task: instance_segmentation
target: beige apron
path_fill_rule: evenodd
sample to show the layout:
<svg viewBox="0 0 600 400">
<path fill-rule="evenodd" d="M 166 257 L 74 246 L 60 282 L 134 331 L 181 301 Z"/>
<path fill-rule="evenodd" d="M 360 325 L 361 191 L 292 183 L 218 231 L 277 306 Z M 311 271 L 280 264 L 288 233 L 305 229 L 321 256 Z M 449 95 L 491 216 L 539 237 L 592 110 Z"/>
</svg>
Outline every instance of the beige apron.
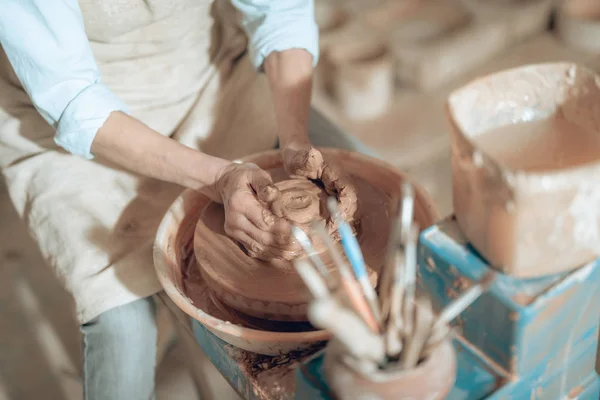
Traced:
<svg viewBox="0 0 600 400">
<path fill-rule="evenodd" d="M 239 16 L 226 0 L 80 0 L 88 37 L 105 82 L 130 108 L 133 115 L 159 132 L 210 154 L 230 159 L 273 147 L 276 139 L 276 128 L 266 78 L 254 71 L 245 52 L 246 39 L 238 24 Z M 0 161 L 13 203 L 37 242 L 45 259 L 75 299 L 79 321 L 83 323 L 110 309 L 153 294 L 161 290 L 153 269 L 151 248 L 155 232 L 162 216 L 182 188 L 173 185 L 140 177 L 97 160 L 88 161 L 66 153 L 53 144 L 53 131 L 36 112 L 20 86 L 4 54 L 0 50 Z"/>
</svg>

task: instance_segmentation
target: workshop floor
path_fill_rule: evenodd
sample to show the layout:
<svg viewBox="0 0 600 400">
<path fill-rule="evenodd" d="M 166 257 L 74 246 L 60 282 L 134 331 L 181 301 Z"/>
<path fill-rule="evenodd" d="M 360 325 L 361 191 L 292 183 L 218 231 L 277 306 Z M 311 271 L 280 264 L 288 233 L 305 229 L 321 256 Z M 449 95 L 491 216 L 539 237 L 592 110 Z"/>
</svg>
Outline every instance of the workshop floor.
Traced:
<svg viewBox="0 0 600 400">
<path fill-rule="evenodd" d="M 80 341 L 78 327 L 73 315 L 71 298 L 65 293 L 48 268 L 43 263 L 39 254 L 13 209 L 4 186 L 0 181 L 0 400 L 14 400 L 31 399 L 76 400 L 82 399 L 82 389 L 80 376 Z M 198 400 L 190 375 L 185 366 L 184 351 L 181 345 L 177 344 L 167 352 L 157 372 L 157 388 L 158 400 Z M 239 399 L 208 360 L 202 360 L 202 369 L 209 377 L 210 391 L 215 399 L 228 400 Z"/>
</svg>

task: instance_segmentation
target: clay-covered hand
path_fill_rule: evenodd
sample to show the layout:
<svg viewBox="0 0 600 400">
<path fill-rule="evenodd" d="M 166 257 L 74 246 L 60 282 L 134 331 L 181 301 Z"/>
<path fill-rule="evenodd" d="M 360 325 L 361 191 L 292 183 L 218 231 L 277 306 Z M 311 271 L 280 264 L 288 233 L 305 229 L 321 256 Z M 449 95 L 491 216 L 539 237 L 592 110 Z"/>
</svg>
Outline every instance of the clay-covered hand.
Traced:
<svg viewBox="0 0 600 400">
<path fill-rule="evenodd" d="M 282 150 L 282 156 L 286 172 L 292 177 L 302 177 L 314 180 L 320 180 L 323 184 L 328 194 L 334 196 L 338 199 L 340 215 L 347 221 L 351 222 L 354 220 L 357 208 L 357 194 L 356 189 L 347 175 L 343 173 L 337 164 L 330 160 L 324 158 L 321 152 L 316 149 L 308 142 L 302 142 L 300 143 L 292 143 L 286 146 Z"/>
<path fill-rule="evenodd" d="M 225 216 L 224 230 L 229 237 L 241 244 L 249 256 L 267 261 L 275 258 L 292 259 L 300 253 L 296 243 L 291 240 L 290 227 L 289 223 L 283 219 L 277 217 L 264 206 L 271 202 L 280 194 L 274 186 L 270 175 L 255 164 L 245 163 L 241 164 L 233 163 L 226 167 L 218 174 L 215 186 L 218 197 L 224 206 Z"/>
</svg>

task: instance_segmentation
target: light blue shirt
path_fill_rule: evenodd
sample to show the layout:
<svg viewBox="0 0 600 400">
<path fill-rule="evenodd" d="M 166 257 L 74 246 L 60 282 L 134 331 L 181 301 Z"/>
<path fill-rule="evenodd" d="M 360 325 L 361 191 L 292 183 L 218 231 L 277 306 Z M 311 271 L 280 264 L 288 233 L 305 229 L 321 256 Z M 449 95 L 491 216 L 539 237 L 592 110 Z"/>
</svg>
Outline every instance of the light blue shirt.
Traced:
<svg viewBox="0 0 600 400">
<path fill-rule="evenodd" d="M 0 42 L 24 89 L 43 118 L 56 129 L 55 143 L 70 152 L 89 159 L 93 158 L 90 149 L 96 133 L 113 111 L 128 111 L 126 105 L 101 81 L 101 74 L 93 56 L 84 28 L 83 17 L 77 0 L 0 0 Z M 249 39 L 249 54 L 255 67 L 260 70 L 266 57 L 272 52 L 298 48 L 307 50 L 313 57 L 313 66 L 318 62 L 318 31 L 314 18 L 314 0 L 230 0 L 241 13 L 243 27 Z"/>
</svg>

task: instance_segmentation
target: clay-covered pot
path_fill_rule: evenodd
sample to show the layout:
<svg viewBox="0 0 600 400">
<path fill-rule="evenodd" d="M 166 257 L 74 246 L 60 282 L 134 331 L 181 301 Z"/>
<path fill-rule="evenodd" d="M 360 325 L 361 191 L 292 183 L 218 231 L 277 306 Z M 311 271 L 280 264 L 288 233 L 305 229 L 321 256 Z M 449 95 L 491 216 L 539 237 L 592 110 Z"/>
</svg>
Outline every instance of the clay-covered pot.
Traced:
<svg viewBox="0 0 600 400">
<path fill-rule="evenodd" d="M 323 90 L 329 94 L 331 91 L 331 82 L 334 74 L 333 67 L 328 63 L 327 56 L 328 49 L 344 38 L 345 33 L 353 28 L 354 23 L 348 11 L 340 5 L 326 2 L 315 2 L 315 18 L 319 31 L 319 37 L 320 59 L 316 67 L 313 82 L 315 87 Z"/>
<path fill-rule="evenodd" d="M 384 370 L 364 371 L 357 364 L 346 359 L 336 339 L 332 339 L 328 345 L 325 355 L 324 364 L 325 377 L 330 388 L 338 400 L 370 399 L 387 400 L 407 399 L 416 400 L 444 400 L 454 385 L 456 375 L 456 357 L 452 344 L 448 341 L 441 343 L 428 358 L 419 363 L 416 368 L 404 371 L 388 372 Z"/>
<path fill-rule="evenodd" d="M 207 206 L 196 228 L 194 248 L 201 274 L 214 296 L 227 307 L 250 317 L 278 321 L 306 321 L 307 306 L 311 296 L 304 283 L 297 273 L 291 261 L 279 260 L 264 262 L 248 256 L 223 232 L 223 206 L 214 203 Z M 374 282 L 384 259 L 391 217 L 396 211 L 401 192 L 401 183 L 409 179 L 393 167 L 379 160 L 356 153 L 340 150 L 322 148 L 324 158 L 333 160 L 348 174 L 358 190 L 358 212 L 360 224 L 357 230 L 357 237 Z M 423 229 L 433 224 L 438 217 L 430 197 L 413 181 L 416 196 L 415 209 L 415 219 Z M 283 169 L 282 161 L 278 151 L 269 151 L 248 157 L 244 161 L 252 162 L 272 174 L 274 182 L 287 179 Z M 334 277 L 338 273 L 326 251 L 321 257 Z"/>
<path fill-rule="evenodd" d="M 499 128 L 522 122 L 542 121 L 556 117 L 588 132 L 592 142 L 596 134 L 600 135 L 600 78 L 586 68 L 568 63 L 554 63 L 525 66 L 497 73 L 478 79 L 450 94 L 447 107 L 451 138 L 454 209 L 459 226 L 474 247 L 495 267 L 510 275 L 525 278 L 554 274 L 576 268 L 600 256 L 600 154 L 586 148 L 587 156 L 581 162 L 562 168 L 558 166 L 542 170 L 512 169 L 503 164 L 476 145 L 479 136 Z M 546 155 L 561 157 L 565 150 L 564 145 Z M 550 135 L 553 130 L 547 129 L 540 134 Z M 516 149 L 506 154 L 518 154 Z"/>
</svg>

